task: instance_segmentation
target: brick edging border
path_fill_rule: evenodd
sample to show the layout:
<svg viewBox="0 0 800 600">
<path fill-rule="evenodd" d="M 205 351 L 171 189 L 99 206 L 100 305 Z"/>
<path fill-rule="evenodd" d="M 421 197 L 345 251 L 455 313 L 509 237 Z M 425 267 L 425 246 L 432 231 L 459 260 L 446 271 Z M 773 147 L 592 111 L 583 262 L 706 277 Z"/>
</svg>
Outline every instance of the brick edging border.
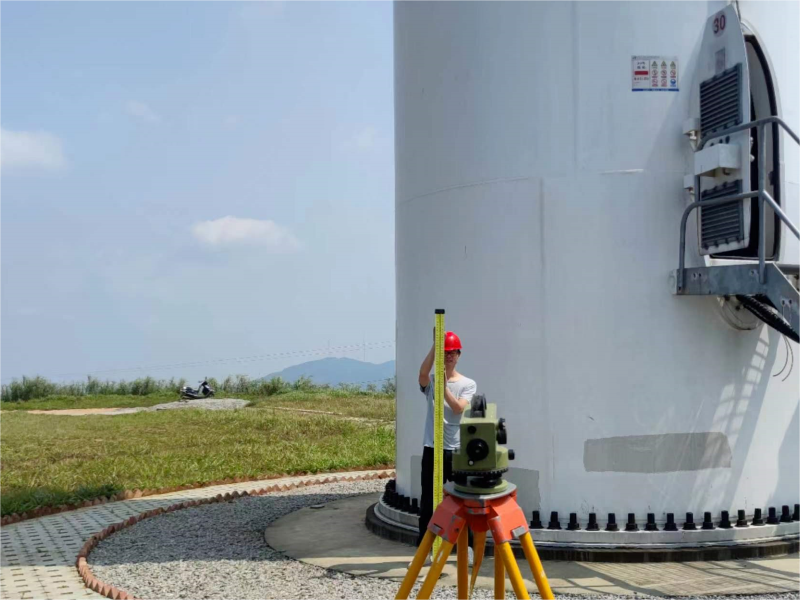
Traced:
<svg viewBox="0 0 800 600">
<path fill-rule="evenodd" d="M 181 502 L 162 508 L 152 509 L 131 517 L 121 522 L 113 524 L 88 538 L 77 555 L 75 566 L 86 587 L 99 594 L 113 600 L 136 600 L 133 595 L 101 581 L 94 576 L 87 562 L 88 556 L 98 543 L 118 531 L 136 524 L 142 520 L 155 516 L 201 505 L 228 501 L 245 496 L 259 496 L 280 491 L 286 491 L 302 487 L 340 482 L 350 482 L 391 478 L 396 473 L 392 471 L 373 472 L 369 475 L 351 476 L 345 477 L 339 476 L 327 477 L 323 479 L 308 479 L 282 484 L 278 484 L 255 490 L 240 492 L 236 491 L 207 498 Z M 179 488 L 175 491 L 189 488 Z"/>
<path fill-rule="evenodd" d="M 45 506 L 21 513 L 13 513 L 0 518 L 0 526 L 3 526 L 45 516 L 106 504 L 112 502 L 195 489 L 253 481 L 260 481 L 293 477 L 310 476 L 308 472 L 294 474 L 286 473 L 281 474 L 228 478 L 220 480 L 153 489 L 142 489 L 124 490 L 112 495 L 97 498 L 78 503 L 60 505 L 56 507 Z M 354 467 L 338 469 L 326 472 L 332 473 L 341 472 L 372 471 L 389 469 L 393 471 L 394 465 L 380 465 L 372 467 Z"/>
</svg>

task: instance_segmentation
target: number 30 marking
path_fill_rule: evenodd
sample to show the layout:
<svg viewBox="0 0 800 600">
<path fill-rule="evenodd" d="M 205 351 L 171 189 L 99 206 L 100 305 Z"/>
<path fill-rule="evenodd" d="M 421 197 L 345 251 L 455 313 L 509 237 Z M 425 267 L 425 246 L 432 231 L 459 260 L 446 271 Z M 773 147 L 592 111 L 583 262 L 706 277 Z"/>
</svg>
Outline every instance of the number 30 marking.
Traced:
<svg viewBox="0 0 800 600">
<path fill-rule="evenodd" d="M 719 34 L 724 31 L 726 24 L 726 18 L 724 14 L 722 14 L 714 18 L 713 26 L 713 30 L 714 34 Z"/>
</svg>

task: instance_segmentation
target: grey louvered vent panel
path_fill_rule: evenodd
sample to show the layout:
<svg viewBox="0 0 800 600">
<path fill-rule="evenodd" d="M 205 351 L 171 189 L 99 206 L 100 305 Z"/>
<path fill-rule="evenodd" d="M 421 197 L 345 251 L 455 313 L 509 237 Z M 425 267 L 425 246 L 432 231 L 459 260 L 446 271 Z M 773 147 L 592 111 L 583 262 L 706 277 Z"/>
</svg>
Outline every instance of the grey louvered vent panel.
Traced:
<svg viewBox="0 0 800 600">
<path fill-rule="evenodd" d="M 742 123 L 741 87 L 742 83 L 742 64 L 738 63 L 733 67 L 705 81 L 700 84 L 700 109 L 702 138 L 707 138 L 715 132 Z"/>
<path fill-rule="evenodd" d="M 739 201 L 707 208 L 700 208 L 701 230 L 701 244 L 704 249 L 742 240 L 744 239 L 744 225 L 743 202 Z M 742 193 L 742 180 L 732 181 L 711 189 L 702 191 L 701 201 L 709 200 Z"/>
</svg>

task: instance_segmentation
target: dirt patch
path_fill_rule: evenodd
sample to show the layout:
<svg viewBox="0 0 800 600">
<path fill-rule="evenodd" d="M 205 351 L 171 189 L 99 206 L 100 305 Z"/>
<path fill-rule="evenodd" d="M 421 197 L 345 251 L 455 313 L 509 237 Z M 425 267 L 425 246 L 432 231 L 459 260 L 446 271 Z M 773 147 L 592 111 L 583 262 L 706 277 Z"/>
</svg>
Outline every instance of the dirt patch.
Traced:
<svg viewBox="0 0 800 600">
<path fill-rule="evenodd" d="M 98 414 L 104 414 L 108 415 L 119 414 L 129 414 L 141 410 L 145 410 L 142 408 L 130 408 L 126 409 L 114 408 L 92 408 L 88 409 L 65 409 L 43 410 L 34 410 L 24 411 L 30 414 L 47 414 L 52 415 L 75 416 Z"/>
<path fill-rule="evenodd" d="M 165 410 L 195 409 L 214 410 L 231 410 L 243 408 L 250 402 L 246 400 L 227 398 L 211 398 L 185 401 L 179 401 L 156 405 L 149 407 L 115 408 L 71 409 L 37 410 L 25 411 L 31 414 L 42 414 L 66 416 L 101 415 L 107 415 L 111 416 L 137 413 L 142 412 L 153 412 Z"/>
</svg>

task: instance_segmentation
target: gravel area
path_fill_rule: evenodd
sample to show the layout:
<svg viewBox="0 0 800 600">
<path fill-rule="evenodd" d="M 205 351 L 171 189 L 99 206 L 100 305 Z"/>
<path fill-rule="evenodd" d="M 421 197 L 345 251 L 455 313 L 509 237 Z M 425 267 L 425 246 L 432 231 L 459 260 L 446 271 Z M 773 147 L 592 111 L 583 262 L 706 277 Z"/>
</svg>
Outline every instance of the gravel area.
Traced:
<svg viewBox="0 0 800 600">
<path fill-rule="evenodd" d="M 208 399 L 198 399 L 172 402 L 163 404 L 156 405 L 143 409 L 145 411 L 154 411 L 193 408 L 198 408 L 208 410 L 230 410 L 243 408 L 249 404 L 249 401 L 240 399 L 228 398 L 210 398 Z"/>
<path fill-rule="evenodd" d="M 386 485 L 384 480 L 327 484 L 186 509 L 148 519 L 113 535 L 99 544 L 88 559 L 95 576 L 142 599 L 159 598 L 229 598 L 233 599 L 290 598 L 394 598 L 399 584 L 393 580 L 355 576 L 310 565 L 290 559 L 267 545 L 264 539 L 264 531 L 269 524 L 283 516 L 304 507 L 330 502 L 354 495 L 379 492 Z M 436 586 L 433 598 L 456 598 L 456 587 Z M 736 596 L 737 600 L 743 598 L 798 598 L 798 594 L 776 594 L 759 596 Z M 473 597 L 480 600 L 494 597 L 491 589 L 475 589 Z M 410 596 L 416 597 L 419 582 Z M 615 596 L 595 596 L 609 599 Z"/>
<path fill-rule="evenodd" d="M 232 410 L 246 407 L 250 401 L 240 399 L 228 398 L 210 398 L 182 401 L 177 401 L 155 405 L 148 407 L 119 408 L 110 410 L 108 409 L 85 409 L 84 414 L 92 414 L 93 410 L 98 414 L 110 415 L 110 416 L 136 413 L 141 412 L 151 412 L 167 410 L 194 409 L 217 410 Z M 57 411 L 47 411 L 54 414 Z"/>
</svg>

